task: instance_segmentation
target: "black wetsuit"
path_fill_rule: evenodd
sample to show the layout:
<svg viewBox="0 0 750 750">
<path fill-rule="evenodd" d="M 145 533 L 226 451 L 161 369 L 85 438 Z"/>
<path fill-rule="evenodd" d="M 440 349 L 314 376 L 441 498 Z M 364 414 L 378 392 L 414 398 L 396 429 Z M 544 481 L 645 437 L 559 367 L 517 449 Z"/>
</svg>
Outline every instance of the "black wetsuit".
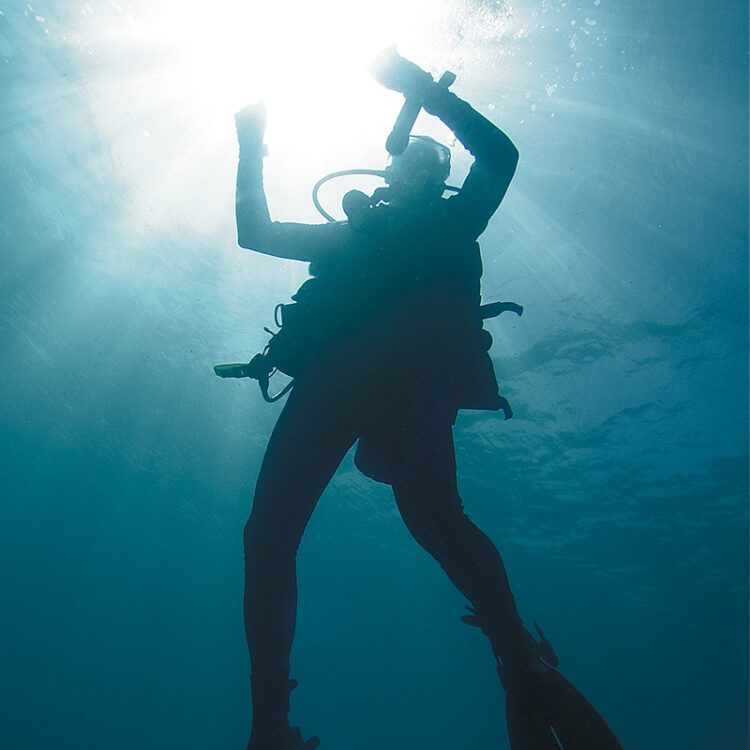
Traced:
<svg viewBox="0 0 750 750">
<path fill-rule="evenodd" d="M 521 624 L 500 556 L 491 541 L 465 515 L 457 489 L 452 427 L 458 408 L 498 409 L 500 401 L 479 313 L 479 282 L 482 271 L 477 239 L 504 196 L 517 164 L 517 152 L 507 137 L 461 99 L 443 91 L 428 108 L 447 124 L 476 159 L 458 195 L 401 211 L 387 205 L 375 208 L 362 226 L 350 221 L 322 226 L 271 222 L 263 193 L 261 143 L 241 143 L 237 193 L 237 219 L 240 245 L 263 253 L 311 262 L 313 307 L 333 300 L 327 342 L 301 371 L 270 439 L 258 479 L 245 537 L 246 572 L 245 621 L 253 675 L 253 734 L 258 737 L 286 722 L 289 659 L 296 619 L 296 551 L 315 505 L 349 448 L 360 438 L 357 463 L 364 472 L 391 485 L 401 516 L 416 540 L 437 560 L 450 578 L 481 615 L 496 651 L 501 654 Z"/>
</svg>

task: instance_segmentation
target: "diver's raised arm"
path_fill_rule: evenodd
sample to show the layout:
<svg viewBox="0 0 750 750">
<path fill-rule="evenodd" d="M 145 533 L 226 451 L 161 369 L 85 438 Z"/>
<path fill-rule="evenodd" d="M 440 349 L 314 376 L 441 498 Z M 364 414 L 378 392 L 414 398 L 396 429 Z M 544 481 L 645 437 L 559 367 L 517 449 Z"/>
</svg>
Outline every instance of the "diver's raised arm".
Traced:
<svg viewBox="0 0 750 750">
<path fill-rule="evenodd" d="M 459 194 L 449 199 L 450 208 L 460 220 L 454 223 L 475 238 L 484 231 L 490 218 L 494 214 L 505 195 L 515 172 L 519 157 L 517 149 L 507 135 L 467 103 L 448 90 L 447 86 L 435 82 L 430 74 L 399 55 L 394 48 L 388 48 L 376 59 L 371 69 L 377 80 L 386 87 L 403 93 L 407 101 L 417 102 L 429 113 L 436 116 L 451 129 L 463 146 L 471 153 L 475 160 Z"/>
<path fill-rule="evenodd" d="M 423 106 L 426 111 L 436 116 L 450 128 L 465 148 L 485 167 L 504 179 L 506 190 L 512 179 L 520 156 L 515 146 L 506 134 L 462 99 L 446 89 L 433 84 L 425 97 Z"/>
<path fill-rule="evenodd" d="M 505 133 L 453 93 L 443 89 L 433 88 L 425 99 L 424 108 L 430 113 L 439 117 L 454 133 L 459 140 L 475 159 L 461 187 L 461 192 L 448 200 L 453 211 L 462 218 L 461 224 L 471 236 L 477 237 L 485 230 L 490 219 L 503 200 L 513 178 L 519 157 L 518 151 Z"/>
<path fill-rule="evenodd" d="M 304 261 L 313 261 L 333 250 L 341 234 L 340 225 L 328 224 L 314 225 L 271 221 L 263 185 L 263 159 L 265 152 L 263 141 L 266 119 L 265 107 L 261 102 L 244 108 L 235 115 L 237 134 L 240 148 L 235 199 L 235 208 L 238 242 L 241 247 L 276 257 Z"/>
<path fill-rule="evenodd" d="M 408 99 L 420 104 L 426 111 L 442 120 L 454 133 L 458 139 L 473 156 L 495 171 L 506 174 L 510 183 L 518 160 L 518 151 L 506 134 L 439 82 L 435 82 L 431 75 L 412 62 L 401 57 L 392 46 L 378 56 L 371 67 L 372 73 L 381 84 L 404 95 Z"/>
</svg>

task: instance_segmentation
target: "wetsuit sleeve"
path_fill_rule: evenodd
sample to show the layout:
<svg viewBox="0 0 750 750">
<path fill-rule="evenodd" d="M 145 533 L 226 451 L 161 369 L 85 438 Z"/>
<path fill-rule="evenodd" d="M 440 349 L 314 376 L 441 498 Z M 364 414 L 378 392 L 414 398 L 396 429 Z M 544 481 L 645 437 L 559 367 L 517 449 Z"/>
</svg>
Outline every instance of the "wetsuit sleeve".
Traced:
<svg viewBox="0 0 750 750">
<path fill-rule="evenodd" d="M 507 135 L 456 95 L 436 85 L 425 100 L 425 109 L 443 121 L 475 159 L 470 171 L 462 186 L 461 193 L 449 199 L 451 210 L 455 212 L 457 223 L 475 239 L 482 233 L 502 200 L 514 175 L 519 156 L 517 150 Z"/>
<path fill-rule="evenodd" d="M 345 238 L 344 225 L 330 223 L 317 225 L 271 221 L 264 189 L 262 168 L 263 148 L 261 140 L 256 138 L 240 139 L 240 154 L 237 176 L 235 207 L 238 242 L 241 247 L 277 257 L 303 261 L 315 261 L 340 249 Z"/>
</svg>

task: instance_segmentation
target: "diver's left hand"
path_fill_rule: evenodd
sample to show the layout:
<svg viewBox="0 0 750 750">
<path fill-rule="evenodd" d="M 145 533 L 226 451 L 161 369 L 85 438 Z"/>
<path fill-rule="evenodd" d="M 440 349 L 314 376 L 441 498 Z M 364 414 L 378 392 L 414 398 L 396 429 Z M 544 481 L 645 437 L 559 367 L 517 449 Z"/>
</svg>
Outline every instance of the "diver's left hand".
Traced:
<svg viewBox="0 0 750 750">
<path fill-rule="evenodd" d="M 235 122 L 238 139 L 241 147 L 244 144 L 252 144 L 262 141 L 266 126 L 266 110 L 264 102 L 261 101 L 248 105 L 235 114 Z"/>
<path fill-rule="evenodd" d="M 417 65 L 398 54 L 395 46 L 391 46 L 380 53 L 370 65 L 370 71 L 377 81 L 387 88 L 403 93 L 406 97 L 424 99 L 435 86 L 432 76 Z"/>
</svg>

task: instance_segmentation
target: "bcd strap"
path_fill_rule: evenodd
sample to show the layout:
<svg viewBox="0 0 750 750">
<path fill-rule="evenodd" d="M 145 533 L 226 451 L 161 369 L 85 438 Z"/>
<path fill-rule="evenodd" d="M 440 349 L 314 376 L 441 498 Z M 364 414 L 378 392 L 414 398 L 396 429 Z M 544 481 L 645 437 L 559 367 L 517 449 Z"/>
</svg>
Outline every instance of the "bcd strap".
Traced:
<svg viewBox="0 0 750 750">
<path fill-rule="evenodd" d="M 523 307 L 517 303 L 504 301 L 480 305 L 480 311 L 481 319 L 485 320 L 497 317 L 504 312 L 513 312 L 520 317 L 523 313 Z M 506 420 L 511 419 L 514 414 L 507 399 L 500 395 L 500 409 L 503 413 Z M 491 336 L 490 338 L 490 346 L 491 344 Z"/>
<path fill-rule="evenodd" d="M 497 302 L 493 303 L 487 304 L 480 306 L 480 312 L 482 320 L 490 319 L 499 316 L 501 313 L 510 311 L 515 313 L 516 315 L 521 316 L 523 312 L 523 307 L 517 303 L 511 302 Z"/>
<path fill-rule="evenodd" d="M 509 420 L 513 417 L 513 413 L 509 403 L 507 399 L 503 396 L 499 396 L 500 404 L 499 409 L 503 412 L 505 420 Z"/>
</svg>

